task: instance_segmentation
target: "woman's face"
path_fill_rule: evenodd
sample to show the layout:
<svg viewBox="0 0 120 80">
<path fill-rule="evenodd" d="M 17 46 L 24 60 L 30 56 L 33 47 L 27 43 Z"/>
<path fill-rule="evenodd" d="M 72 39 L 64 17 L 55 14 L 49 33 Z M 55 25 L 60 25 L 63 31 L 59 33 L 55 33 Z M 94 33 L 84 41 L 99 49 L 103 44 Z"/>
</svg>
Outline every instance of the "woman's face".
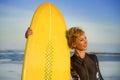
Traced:
<svg viewBox="0 0 120 80">
<path fill-rule="evenodd" d="M 85 35 L 86 34 L 81 34 L 83 35 L 78 36 L 75 43 L 74 44 L 74 48 L 81 51 L 85 51 L 87 48 L 87 39 Z"/>
</svg>

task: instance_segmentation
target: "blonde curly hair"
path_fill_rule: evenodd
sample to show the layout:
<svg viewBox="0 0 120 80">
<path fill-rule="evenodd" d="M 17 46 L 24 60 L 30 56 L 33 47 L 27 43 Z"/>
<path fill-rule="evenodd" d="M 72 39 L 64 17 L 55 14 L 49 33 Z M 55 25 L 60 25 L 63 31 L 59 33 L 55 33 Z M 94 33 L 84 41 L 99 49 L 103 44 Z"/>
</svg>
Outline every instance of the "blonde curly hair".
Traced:
<svg viewBox="0 0 120 80">
<path fill-rule="evenodd" d="M 77 37 L 85 33 L 81 28 L 77 27 L 71 27 L 67 32 L 66 36 L 67 38 L 69 47 L 73 49 L 72 44 L 74 42 L 76 42 Z"/>
</svg>

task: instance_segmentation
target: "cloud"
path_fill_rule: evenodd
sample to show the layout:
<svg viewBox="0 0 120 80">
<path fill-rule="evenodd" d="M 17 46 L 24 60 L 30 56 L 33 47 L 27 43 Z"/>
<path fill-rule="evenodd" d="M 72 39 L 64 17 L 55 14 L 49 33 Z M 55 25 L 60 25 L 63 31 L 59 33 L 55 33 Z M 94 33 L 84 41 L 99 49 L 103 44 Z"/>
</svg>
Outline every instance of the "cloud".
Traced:
<svg viewBox="0 0 120 80">
<path fill-rule="evenodd" d="M 24 34 L 26 30 L 29 26 L 32 19 L 33 13 L 33 12 L 25 10 L 26 9 L 19 9 L 14 7 L 2 5 L 0 5 L 0 7 L 3 9 L 0 9 L 0 18 L 1 16 L 0 21 L 0 38 L 1 36 L 0 41 L 0 45 L 1 43 L 0 48 L 1 49 L 5 49 L 3 48 L 8 49 L 18 48 L 22 49 L 21 48 L 23 49 L 24 46 L 23 46 L 25 43 L 25 39 Z M 14 47 L 11 47 L 12 46 Z"/>
</svg>

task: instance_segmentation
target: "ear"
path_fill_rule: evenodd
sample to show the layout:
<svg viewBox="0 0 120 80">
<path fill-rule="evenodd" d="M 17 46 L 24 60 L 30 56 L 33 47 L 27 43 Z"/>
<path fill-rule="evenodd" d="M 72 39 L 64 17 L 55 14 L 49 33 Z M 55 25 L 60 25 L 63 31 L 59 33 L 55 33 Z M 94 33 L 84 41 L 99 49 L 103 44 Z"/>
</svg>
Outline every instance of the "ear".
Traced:
<svg viewBox="0 0 120 80">
<path fill-rule="evenodd" d="M 75 49 L 76 47 L 76 43 L 74 41 L 72 44 L 72 48 Z"/>
</svg>

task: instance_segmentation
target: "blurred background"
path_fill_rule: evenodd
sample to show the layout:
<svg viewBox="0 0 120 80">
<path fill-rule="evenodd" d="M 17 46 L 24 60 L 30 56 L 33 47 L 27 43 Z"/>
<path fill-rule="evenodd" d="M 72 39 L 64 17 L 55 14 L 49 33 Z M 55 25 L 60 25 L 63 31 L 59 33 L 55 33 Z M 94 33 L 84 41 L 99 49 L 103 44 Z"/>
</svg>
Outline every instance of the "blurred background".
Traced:
<svg viewBox="0 0 120 80">
<path fill-rule="evenodd" d="M 99 61 L 101 72 L 105 80 L 119 80 L 120 78 L 120 68 L 119 70 L 120 64 L 120 31 L 119 33 L 120 27 L 120 1 L 118 0 L 0 0 L 0 80 L 20 80 L 21 78 L 22 66 L 24 53 L 26 42 L 25 36 L 24 36 L 27 29 L 30 25 L 33 15 L 35 11 L 39 5 L 45 2 L 50 2 L 56 6 L 61 12 L 66 22 L 67 29 L 68 29 L 73 26 L 77 26 L 82 28 L 86 33 L 87 38 L 89 43 L 87 52 L 92 53 L 90 52 L 97 54 Z"/>
</svg>

